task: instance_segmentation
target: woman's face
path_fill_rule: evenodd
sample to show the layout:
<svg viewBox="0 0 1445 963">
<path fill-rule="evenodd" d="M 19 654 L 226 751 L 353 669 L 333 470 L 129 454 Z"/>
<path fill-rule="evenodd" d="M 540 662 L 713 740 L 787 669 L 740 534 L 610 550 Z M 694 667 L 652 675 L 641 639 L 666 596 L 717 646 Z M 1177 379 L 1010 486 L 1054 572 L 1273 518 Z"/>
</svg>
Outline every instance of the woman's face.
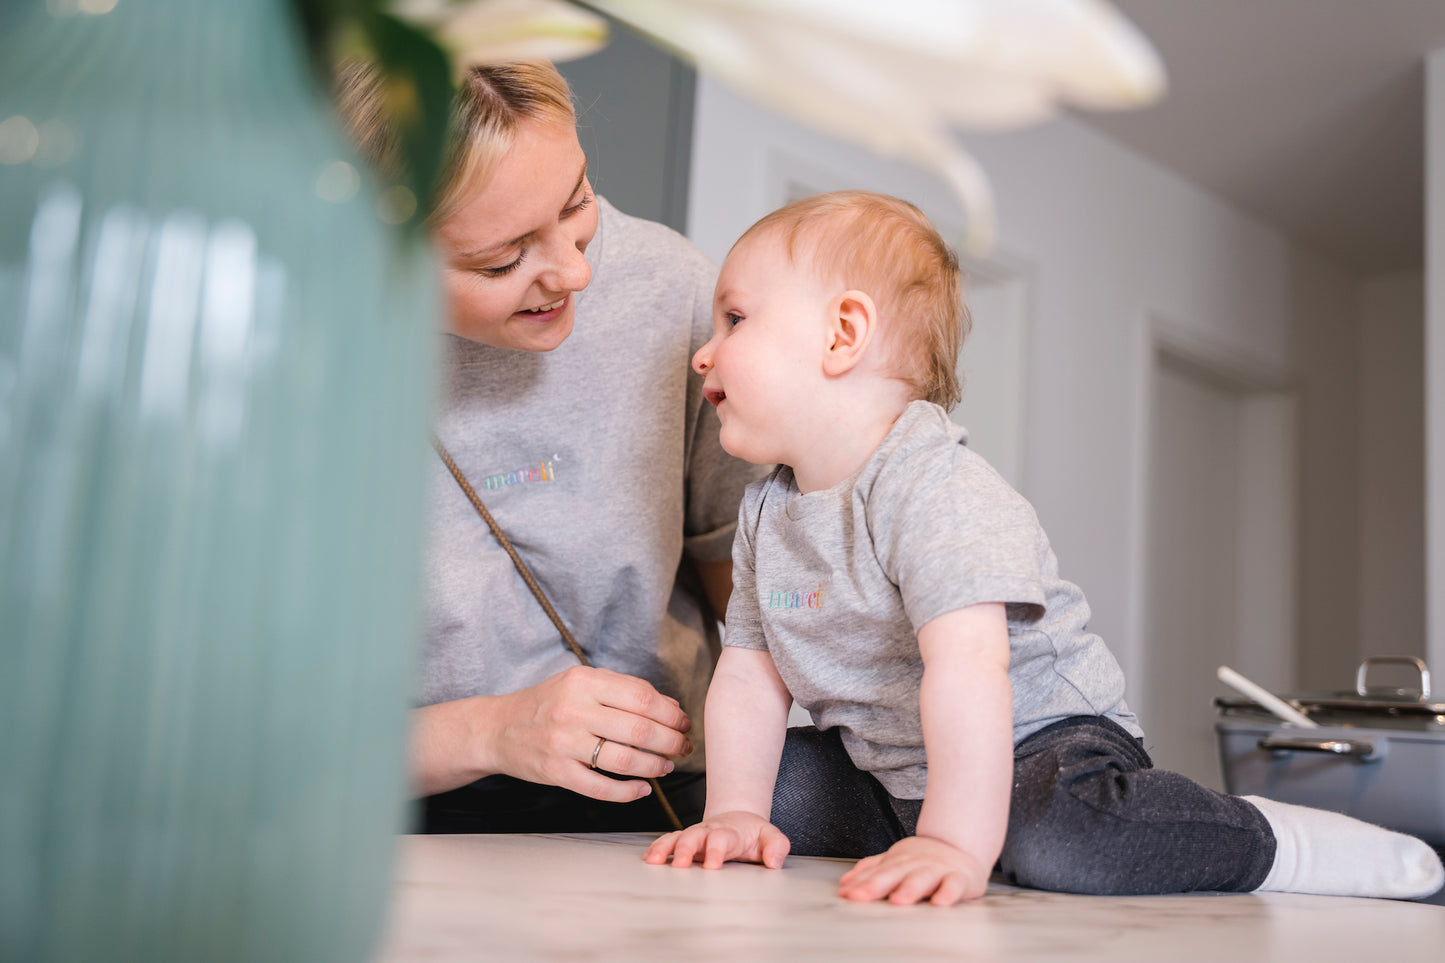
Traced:
<svg viewBox="0 0 1445 963">
<path fill-rule="evenodd" d="M 517 129 L 514 145 L 501 161 L 489 183 L 434 231 L 442 261 L 450 331 L 460 337 L 494 346 L 533 351 L 550 351 L 562 343 L 572 330 L 575 311 L 574 296 L 590 282 L 591 270 L 583 254 L 599 223 L 596 204 L 586 177 L 586 160 L 573 127 L 526 120 Z"/>
</svg>

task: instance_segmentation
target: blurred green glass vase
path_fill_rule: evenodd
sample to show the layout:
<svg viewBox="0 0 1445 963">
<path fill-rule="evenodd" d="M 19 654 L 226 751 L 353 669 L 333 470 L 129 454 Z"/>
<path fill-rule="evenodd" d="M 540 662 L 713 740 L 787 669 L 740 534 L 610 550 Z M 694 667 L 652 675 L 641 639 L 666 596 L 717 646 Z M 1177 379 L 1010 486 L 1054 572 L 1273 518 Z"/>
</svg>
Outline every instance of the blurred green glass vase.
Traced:
<svg viewBox="0 0 1445 963">
<path fill-rule="evenodd" d="M 49 0 L 0 9 L 0 960 L 364 960 L 377 937 L 405 803 L 404 740 L 419 599 L 426 427 L 431 395 L 434 301 L 431 263 L 384 224 L 308 71 L 283 0 Z"/>
</svg>

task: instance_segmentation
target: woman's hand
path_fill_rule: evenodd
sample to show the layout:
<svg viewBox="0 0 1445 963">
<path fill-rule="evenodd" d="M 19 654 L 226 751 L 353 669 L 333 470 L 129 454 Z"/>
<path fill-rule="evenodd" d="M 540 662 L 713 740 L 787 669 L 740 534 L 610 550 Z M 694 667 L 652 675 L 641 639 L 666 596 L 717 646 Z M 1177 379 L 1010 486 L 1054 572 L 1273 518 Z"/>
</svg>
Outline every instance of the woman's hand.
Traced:
<svg viewBox="0 0 1445 963">
<path fill-rule="evenodd" d="M 558 673 L 529 688 L 501 696 L 471 698 L 429 706 L 416 711 L 412 750 L 414 777 L 419 794 L 427 795 L 452 789 L 488 775 L 501 773 L 531 782 L 559 786 L 603 801 L 630 802 L 647 795 L 651 790 L 645 779 L 664 775 L 674 768 L 669 756 L 686 756 L 694 750 L 686 735 L 692 724 L 675 699 L 662 694 L 644 680 L 603 669 L 577 666 Z M 604 772 L 641 778 L 626 780 L 610 779 Z"/>
<path fill-rule="evenodd" d="M 702 868 L 717 869 L 726 861 L 734 860 L 761 863 L 770 868 L 781 868 L 791 844 L 784 834 L 761 816 L 747 811 L 731 811 L 708 817 L 698 824 L 660 837 L 652 843 L 644 856 L 646 862 L 657 865 L 665 863 L 671 855 L 674 868 L 688 868 L 700 853 Z"/>
<path fill-rule="evenodd" d="M 984 893 L 991 870 L 967 853 L 942 840 L 927 837 L 913 836 L 901 839 L 885 852 L 860 861 L 840 879 L 839 895 L 847 899 L 861 901 L 886 899 L 892 904 L 907 905 L 927 899 L 934 905 L 944 906 L 979 897 Z"/>
</svg>

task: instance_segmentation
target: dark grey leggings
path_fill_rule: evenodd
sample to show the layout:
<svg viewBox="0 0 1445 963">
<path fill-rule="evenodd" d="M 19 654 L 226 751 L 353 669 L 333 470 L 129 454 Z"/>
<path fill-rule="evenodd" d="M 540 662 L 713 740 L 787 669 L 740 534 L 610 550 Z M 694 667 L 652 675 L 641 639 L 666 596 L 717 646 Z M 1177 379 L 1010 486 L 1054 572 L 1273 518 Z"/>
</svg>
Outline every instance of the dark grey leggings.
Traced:
<svg viewBox="0 0 1445 963">
<path fill-rule="evenodd" d="M 998 866 L 1008 882 L 1047 890 L 1093 894 L 1150 894 L 1195 891 L 1250 891 L 1264 880 L 1274 860 L 1275 839 L 1260 811 L 1242 799 L 1214 792 L 1176 773 L 1157 770 L 1138 741 L 1113 722 L 1101 717 L 1077 717 L 1060 721 L 1030 736 L 1015 748 L 1014 780 L 1007 833 Z M 793 854 L 857 858 L 884 851 L 900 838 L 914 833 L 923 801 L 892 798 L 874 777 L 855 768 L 836 731 L 802 727 L 788 730 L 773 803 L 772 821 L 790 837 Z"/>
</svg>

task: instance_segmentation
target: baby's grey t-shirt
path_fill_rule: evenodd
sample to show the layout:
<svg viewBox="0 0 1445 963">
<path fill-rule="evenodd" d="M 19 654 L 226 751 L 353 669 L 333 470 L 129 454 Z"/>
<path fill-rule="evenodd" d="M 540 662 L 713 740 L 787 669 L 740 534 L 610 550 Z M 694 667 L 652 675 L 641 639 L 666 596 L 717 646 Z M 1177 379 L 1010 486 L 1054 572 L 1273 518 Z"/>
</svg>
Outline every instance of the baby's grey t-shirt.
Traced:
<svg viewBox="0 0 1445 963">
<path fill-rule="evenodd" d="M 966 433 L 935 404 L 912 402 L 865 465 L 849 479 L 825 491 L 802 494 L 786 465 L 747 488 L 734 547 L 734 590 L 728 610 L 724 644 L 768 650 L 796 702 L 808 710 L 819 729 L 837 727 L 854 764 L 876 776 L 895 798 L 923 798 L 927 771 L 918 698 L 923 669 L 917 630 L 939 615 L 977 603 L 1005 602 L 1009 632 L 1015 744 L 1052 722 L 1078 715 L 1105 715 L 1138 737 L 1142 732 L 1124 701 L 1124 679 L 1118 664 L 1101 639 L 1085 629 L 1091 612 L 1079 587 L 1059 577 L 1057 560 L 1030 504 L 966 444 Z"/>
</svg>

